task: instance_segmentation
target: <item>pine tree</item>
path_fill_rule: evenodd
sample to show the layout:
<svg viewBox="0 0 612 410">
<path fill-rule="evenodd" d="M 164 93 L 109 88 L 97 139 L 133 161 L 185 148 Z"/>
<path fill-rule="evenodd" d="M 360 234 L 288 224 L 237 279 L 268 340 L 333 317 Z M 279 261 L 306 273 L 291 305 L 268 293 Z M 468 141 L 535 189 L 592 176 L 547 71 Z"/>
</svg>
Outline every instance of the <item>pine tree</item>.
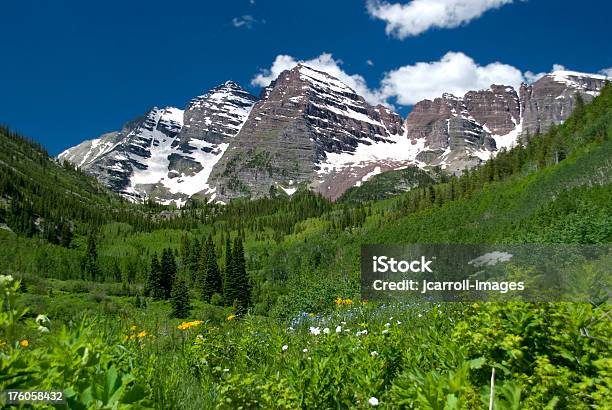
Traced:
<svg viewBox="0 0 612 410">
<path fill-rule="evenodd" d="M 225 264 L 223 282 L 223 291 L 224 301 L 226 305 L 231 305 L 235 302 L 237 295 L 236 291 L 237 287 L 234 272 L 233 254 L 231 246 L 230 238 L 229 235 L 226 239 L 225 258 Z"/>
<path fill-rule="evenodd" d="M 240 238 L 235 238 L 232 255 L 233 265 L 233 274 L 236 286 L 236 296 L 234 300 L 237 302 L 237 306 L 238 312 L 245 312 L 250 304 L 251 302 L 251 295 L 252 291 L 250 282 L 246 270 L 246 263 L 244 255 L 244 251 L 242 241 Z"/>
<path fill-rule="evenodd" d="M 169 248 L 165 248 L 162 253 L 162 257 L 160 262 L 161 268 L 161 287 L 163 290 L 164 295 L 164 299 L 169 299 L 171 295 L 172 287 L 176 277 L 177 269 L 174 252 Z"/>
<path fill-rule="evenodd" d="M 186 284 L 183 279 L 177 278 L 174 282 L 172 288 L 171 295 L 170 299 L 172 308 L 171 316 L 177 318 L 184 318 L 188 317 L 192 307 L 190 302 L 189 291 Z"/>
<path fill-rule="evenodd" d="M 98 263 L 98 258 L 96 242 L 95 234 L 92 230 L 88 236 L 86 252 L 85 253 L 82 265 L 82 271 L 85 278 L 90 280 L 95 281 L 99 279 L 100 273 L 100 269 Z"/>
<path fill-rule="evenodd" d="M 202 291 L 202 299 L 208 302 L 215 293 L 221 293 L 223 284 L 216 258 L 216 253 L 214 244 L 211 237 L 209 237 L 205 246 L 205 252 L 203 252 L 203 277 L 204 281 Z"/>
<path fill-rule="evenodd" d="M 146 285 L 145 286 L 145 296 L 152 296 L 156 300 L 160 300 L 164 298 L 165 294 L 162 284 L 162 276 L 161 267 L 158 259 L 155 253 L 152 258 L 150 271 L 149 272 Z"/>
</svg>

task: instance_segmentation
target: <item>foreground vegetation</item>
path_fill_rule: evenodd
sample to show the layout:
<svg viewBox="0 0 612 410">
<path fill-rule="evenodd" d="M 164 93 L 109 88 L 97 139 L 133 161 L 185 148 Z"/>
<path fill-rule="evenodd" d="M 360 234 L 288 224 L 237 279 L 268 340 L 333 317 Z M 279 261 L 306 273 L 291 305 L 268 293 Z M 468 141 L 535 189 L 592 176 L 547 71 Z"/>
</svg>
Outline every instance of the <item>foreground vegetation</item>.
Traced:
<svg viewBox="0 0 612 410">
<path fill-rule="evenodd" d="M 0 315 L 0 389 L 65 389 L 70 408 L 356 408 L 481 409 L 489 404 L 491 376 L 495 368 L 495 408 L 605 408 L 611 402 L 610 303 L 603 303 L 390 305 L 359 302 L 359 246 L 366 243 L 612 243 L 612 87 L 608 86 L 592 104 L 579 108 L 564 125 L 529 141 L 463 176 L 443 178 L 433 185 L 429 180 L 399 196 L 368 202 L 363 199 L 386 197 L 387 187 L 379 191 L 370 184 L 336 205 L 308 192 L 249 201 L 239 200 L 224 207 L 194 203 L 181 210 L 149 204 L 132 205 L 98 187 L 97 183 L 66 164 L 51 162 L 42 149 L 5 130 L 1 138 L 0 268 L 3 274 Z M 415 176 L 402 174 L 411 187 Z"/>
</svg>

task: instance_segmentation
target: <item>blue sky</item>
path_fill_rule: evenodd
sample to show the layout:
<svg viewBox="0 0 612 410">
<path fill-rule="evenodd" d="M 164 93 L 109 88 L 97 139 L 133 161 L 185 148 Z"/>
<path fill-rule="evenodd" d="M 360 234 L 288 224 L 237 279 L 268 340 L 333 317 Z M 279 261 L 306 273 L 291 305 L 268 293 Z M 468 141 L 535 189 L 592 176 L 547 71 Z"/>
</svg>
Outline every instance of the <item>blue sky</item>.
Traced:
<svg viewBox="0 0 612 410">
<path fill-rule="evenodd" d="M 310 60 L 329 52 L 326 60 L 372 92 L 371 99 L 384 99 L 405 114 L 417 96 L 432 96 L 445 87 L 459 91 L 492 78 L 525 78 L 538 73 L 551 71 L 554 63 L 576 71 L 595 72 L 612 67 L 612 49 L 608 26 L 612 4 L 599 0 L 566 1 L 540 0 L 498 0 L 498 7 L 488 10 L 463 10 L 466 19 L 452 23 L 443 14 L 426 19 L 418 9 L 402 9 L 410 4 L 405 0 L 389 0 L 393 5 L 371 3 L 368 9 L 366 0 L 314 0 L 299 2 L 265 0 L 203 1 L 44 1 L 23 0 L 3 3 L 0 30 L 0 121 L 42 143 L 54 154 L 81 141 L 115 129 L 155 105 L 184 107 L 189 99 L 228 79 L 233 79 L 257 94 L 260 88 L 250 82 L 261 70 L 270 69 L 279 55 L 290 56 L 294 60 Z M 416 0 L 424 7 L 465 2 L 467 0 Z M 406 79 L 416 79 L 426 87 L 406 86 Z M 458 75 L 440 76 L 456 63 Z M 395 28 L 388 32 L 384 28 L 393 23 Z M 482 77 L 476 83 L 473 74 Z"/>
</svg>

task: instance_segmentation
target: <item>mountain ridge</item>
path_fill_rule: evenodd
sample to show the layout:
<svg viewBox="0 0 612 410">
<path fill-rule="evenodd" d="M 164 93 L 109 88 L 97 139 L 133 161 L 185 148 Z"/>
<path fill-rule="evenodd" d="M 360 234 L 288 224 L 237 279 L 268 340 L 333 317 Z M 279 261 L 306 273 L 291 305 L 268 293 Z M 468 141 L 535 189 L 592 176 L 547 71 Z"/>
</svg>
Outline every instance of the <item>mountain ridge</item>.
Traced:
<svg viewBox="0 0 612 410">
<path fill-rule="evenodd" d="M 489 89 L 470 91 L 459 97 L 447 93 L 438 98 L 418 102 L 405 119 L 386 107 L 370 105 L 351 88 L 335 77 L 301 63 L 294 68 L 285 71 L 256 97 L 232 81 L 228 81 L 191 100 L 183 110 L 174 107 L 154 108 L 140 118 L 127 123 L 122 130 L 104 134 L 100 138 L 86 141 L 61 153 L 58 158 L 77 165 L 109 187 L 134 201 L 149 199 L 165 204 L 183 205 L 194 196 L 221 203 L 243 196 L 255 198 L 265 196 L 274 190 L 282 190 L 291 196 L 301 184 L 335 201 L 350 187 L 357 186 L 379 173 L 415 166 L 426 170 L 436 166 L 453 175 L 486 162 L 499 150 L 511 148 L 522 137 L 544 132 L 567 119 L 577 104 L 577 94 L 588 104 L 607 82 L 605 76 L 567 71 L 555 71 L 530 84 L 524 84 L 517 90 L 510 86 L 493 84 Z"/>
</svg>

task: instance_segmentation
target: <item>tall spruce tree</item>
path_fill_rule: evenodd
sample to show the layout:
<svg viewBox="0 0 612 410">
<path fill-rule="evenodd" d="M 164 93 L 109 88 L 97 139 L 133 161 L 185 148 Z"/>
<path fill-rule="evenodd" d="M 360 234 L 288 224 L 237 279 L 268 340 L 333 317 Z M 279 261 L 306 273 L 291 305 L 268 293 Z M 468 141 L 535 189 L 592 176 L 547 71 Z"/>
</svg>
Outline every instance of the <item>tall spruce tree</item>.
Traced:
<svg viewBox="0 0 612 410">
<path fill-rule="evenodd" d="M 192 307 L 191 306 L 188 288 L 184 280 L 180 278 L 176 278 L 174 282 L 172 287 L 171 296 L 170 300 L 172 308 L 171 316 L 177 318 L 184 318 L 188 317 Z"/>
<path fill-rule="evenodd" d="M 98 262 L 98 258 L 95 233 L 92 230 L 89 235 L 87 241 L 87 246 L 82 265 L 82 271 L 84 279 L 88 279 L 94 281 L 98 280 L 100 277 L 100 270 Z"/>
<path fill-rule="evenodd" d="M 205 252 L 203 253 L 204 259 L 203 264 L 204 284 L 203 282 L 202 296 L 203 300 L 209 302 L 212 296 L 216 293 L 222 293 L 223 289 L 221 274 L 217 263 L 215 247 L 211 237 L 209 237 L 205 245 Z"/>
<path fill-rule="evenodd" d="M 165 248 L 162 253 L 162 257 L 160 262 L 161 268 L 161 286 L 163 290 L 164 294 L 164 299 L 169 299 L 171 295 L 172 287 L 176 277 L 177 269 L 174 252 L 169 248 Z"/>
<path fill-rule="evenodd" d="M 234 272 L 233 254 L 229 235 L 226 239 L 225 256 L 225 263 L 223 279 L 223 294 L 225 305 L 229 306 L 233 305 L 237 297 L 237 287 Z"/>
<path fill-rule="evenodd" d="M 246 269 L 246 264 L 242 240 L 239 238 L 235 238 L 232 254 L 233 275 L 236 285 L 236 305 L 238 312 L 242 313 L 246 311 L 251 302 L 251 292 L 252 294 L 251 284 Z"/>
<path fill-rule="evenodd" d="M 165 292 L 162 283 L 162 275 L 161 266 L 156 254 L 154 254 L 152 258 L 150 271 L 149 271 L 147 283 L 145 289 L 145 295 L 153 297 L 156 300 L 162 300 L 165 296 Z"/>
</svg>

